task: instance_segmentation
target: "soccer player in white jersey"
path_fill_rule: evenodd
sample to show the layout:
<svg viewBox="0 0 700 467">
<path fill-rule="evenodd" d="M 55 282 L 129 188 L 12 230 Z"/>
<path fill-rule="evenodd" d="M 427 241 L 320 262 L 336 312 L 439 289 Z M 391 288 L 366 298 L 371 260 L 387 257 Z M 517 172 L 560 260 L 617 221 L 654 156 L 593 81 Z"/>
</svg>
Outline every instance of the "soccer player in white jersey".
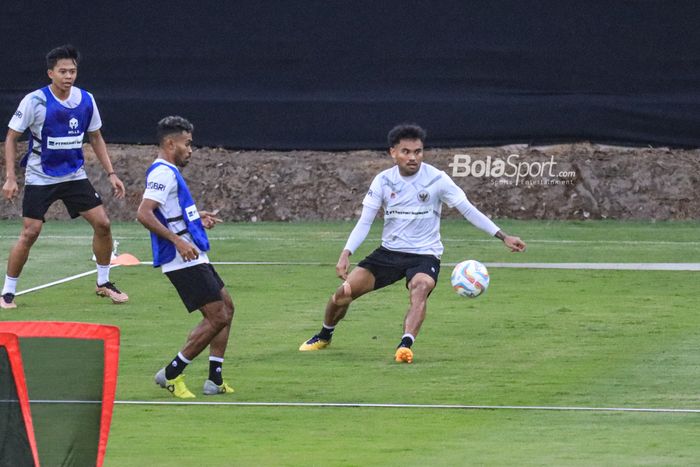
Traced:
<svg viewBox="0 0 700 467">
<path fill-rule="evenodd" d="M 205 229 L 212 229 L 220 220 L 213 213 L 197 209 L 186 183 L 179 170 L 189 163 L 192 153 L 192 134 L 194 127 L 188 120 L 178 116 L 168 116 L 159 121 L 157 128 L 159 144 L 159 155 L 147 171 L 146 186 L 141 204 L 138 209 L 137 218 L 150 232 L 155 267 L 159 266 L 175 287 L 189 313 L 199 309 L 203 318 L 189 335 L 184 346 L 170 362 L 156 373 L 155 382 L 179 398 L 191 398 L 195 397 L 185 384 L 183 371 L 188 364 L 209 345 L 209 376 L 203 384 L 203 395 L 213 395 L 233 392 L 232 388 L 223 380 L 222 368 L 234 311 L 234 304 L 223 282 L 210 262 L 206 253 L 210 248 Z"/>
<path fill-rule="evenodd" d="M 30 250 L 40 234 L 47 210 L 55 201 L 62 200 L 71 218 L 81 216 L 89 222 L 94 231 L 92 244 L 97 264 L 96 295 L 108 297 L 116 304 L 128 302 L 128 296 L 117 288 L 109 279 L 110 263 L 113 246 L 110 223 L 100 197 L 87 178 L 83 165 L 82 145 L 86 132 L 90 143 L 111 184 L 116 198 L 124 198 L 125 186 L 115 173 L 100 130 L 102 123 L 98 109 L 92 95 L 74 86 L 80 56 L 78 51 L 68 44 L 51 50 L 46 57 L 47 67 L 50 84 L 25 96 L 10 121 L 5 146 L 6 177 L 3 187 L 3 196 L 12 201 L 19 193 L 15 168 L 18 138 L 29 128 L 29 149 L 19 164 L 25 168 L 25 184 L 22 208 L 23 224 L 19 239 L 10 251 L 0 308 L 14 308 L 17 281 L 28 258 Z"/>
<path fill-rule="evenodd" d="M 413 357 L 412 346 L 425 318 L 427 301 L 437 282 L 443 248 L 440 238 L 440 219 L 442 203 L 459 210 L 474 226 L 503 241 L 506 247 L 516 252 L 524 251 L 526 245 L 519 237 L 507 235 L 486 216 L 470 203 L 462 189 L 457 186 L 445 172 L 423 162 L 426 132 L 418 125 L 404 124 L 395 127 L 388 133 L 389 151 L 395 165 L 375 177 L 364 199 L 361 217 L 349 237 L 336 266 L 336 274 L 344 281 L 331 297 L 326 306 L 323 325 L 319 333 L 300 345 L 299 351 L 314 351 L 329 347 L 335 327 L 345 315 L 352 301 L 367 293 L 385 287 L 405 277 L 411 303 L 404 319 L 404 333 L 394 355 L 396 362 L 412 363 Z M 349 258 L 365 239 L 376 215 L 383 208 L 384 222 L 381 246 L 364 259 L 348 274 Z"/>
</svg>

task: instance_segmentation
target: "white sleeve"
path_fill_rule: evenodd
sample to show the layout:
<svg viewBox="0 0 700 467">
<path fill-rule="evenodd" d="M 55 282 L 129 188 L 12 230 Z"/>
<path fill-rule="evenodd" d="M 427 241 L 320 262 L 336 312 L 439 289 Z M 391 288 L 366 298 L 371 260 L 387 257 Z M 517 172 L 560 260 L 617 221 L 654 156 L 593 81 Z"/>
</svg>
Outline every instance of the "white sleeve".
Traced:
<svg viewBox="0 0 700 467">
<path fill-rule="evenodd" d="M 466 195 L 463 201 L 454 206 L 468 221 L 476 227 L 482 230 L 491 236 L 495 235 L 500 229 L 499 227 L 467 200 Z"/>
<path fill-rule="evenodd" d="M 92 100 L 93 110 L 92 117 L 87 130 L 89 132 L 93 132 L 99 130 L 102 126 L 102 122 L 100 114 L 94 98 L 89 92 L 88 94 Z"/>
<path fill-rule="evenodd" d="M 373 208 L 377 211 L 382 205 L 382 186 L 380 177 L 378 174 L 373 180 L 368 191 L 363 200 L 362 205 L 368 207 Z"/>
<path fill-rule="evenodd" d="M 455 207 L 463 202 L 468 200 L 464 192 L 445 172 L 441 172 L 440 186 L 441 200 L 446 203 L 450 207 Z"/>
<path fill-rule="evenodd" d="M 348 250 L 352 253 L 359 247 L 366 237 L 369 232 L 373 221 L 376 216 L 379 209 L 378 207 L 374 207 L 364 204 L 360 218 L 351 233 L 344 248 Z"/>
<path fill-rule="evenodd" d="M 33 124 L 35 115 L 33 101 L 34 100 L 33 93 L 27 95 L 23 98 L 8 125 L 9 128 L 15 131 L 22 133 Z"/>
<path fill-rule="evenodd" d="M 149 199 L 157 202 L 162 206 L 165 204 L 169 194 L 173 187 L 177 188 L 177 181 L 175 175 L 172 170 L 164 166 L 160 166 L 152 170 L 148 176 L 146 182 L 146 187 L 143 196 L 144 199 Z"/>
</svg>

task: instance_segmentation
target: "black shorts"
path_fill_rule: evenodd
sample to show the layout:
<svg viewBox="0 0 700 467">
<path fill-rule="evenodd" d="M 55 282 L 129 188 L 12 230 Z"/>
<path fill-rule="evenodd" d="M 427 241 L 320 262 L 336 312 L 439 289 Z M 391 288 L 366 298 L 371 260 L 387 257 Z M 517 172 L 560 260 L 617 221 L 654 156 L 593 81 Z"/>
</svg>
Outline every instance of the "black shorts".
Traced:
<svg viewBox="0 0 700 467">
<path fill-rule="evenodd" d="M 211 264 L 205 263 L 165 273 L 176 289 L 182 301 L 189 312 L 196 310 L 210 303 L 222 300 L 221 290 L 224 288 L 224 283 Z"/>
<path fill-rule="evenodd" d="M 24 189 L 23 206 L 23 217 L 45 221 L 45 215 L 49 208 L 55 201 L 60 200 L 63 202 L 71 218 L 77 218 L 81 213 L 103 204 L 100 196 L 91 184 L 88 179 L 83 179 L 48 185 L 26 185 Z"/>
<path fill-rule="evenodd" d="M 368 270 L 375 276 L 375 281 L 374 290 L 387 286 L 405 277 L 407 285 L 414 276 L 418 273 L 424 273 L 432 277 L 437 282 L 440 269 L 440 260 L 434 256 L 406 253 L 389 250 L 383 247 L 379 247 L 363 260 L 358 263 L 358 266 Z"/>
</svg>

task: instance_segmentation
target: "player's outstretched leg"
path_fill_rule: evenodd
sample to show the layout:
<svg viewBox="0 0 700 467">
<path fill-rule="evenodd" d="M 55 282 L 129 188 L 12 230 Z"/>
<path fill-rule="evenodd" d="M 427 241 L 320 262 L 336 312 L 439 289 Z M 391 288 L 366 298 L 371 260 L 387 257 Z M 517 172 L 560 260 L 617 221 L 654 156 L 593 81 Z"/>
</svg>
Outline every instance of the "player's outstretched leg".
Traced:
<svg viewBox="0 0 700 467">
<path fill-rule="evenodd" d="M 350 274 L 347 280 L 341 284 L 327 302 L 322 329 L 316 334 L 301 344 L 298 351 L 311 351 L 320 350 L 326 348 L 330 345 L 335 327 L 345 316 L 352 301 L 373 290 L 375 280 L 373 274 L 368 270 L 361 267 L 356 267 Z"/>
<path fill-rule="evenodd" d="M 352 300 L 352 288 L 346 280 L 335 292 L 329 300 L 326 306 L 325 316 L 323 326 L 319 332 L 301 344 L 298 351 L 312 351 L 324 349 L 330 345 L 333 334 L 335 328 L 335 324 L 343 318 L 347 311 Z M 326 324 L 329 322 L 333 324 Z"/>
</svg>

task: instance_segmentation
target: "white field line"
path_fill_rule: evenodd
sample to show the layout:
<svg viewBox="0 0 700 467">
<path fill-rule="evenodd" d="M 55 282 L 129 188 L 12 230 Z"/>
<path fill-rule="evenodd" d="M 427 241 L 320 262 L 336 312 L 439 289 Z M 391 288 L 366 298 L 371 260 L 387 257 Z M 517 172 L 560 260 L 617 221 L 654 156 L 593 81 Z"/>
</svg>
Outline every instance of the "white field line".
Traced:
<svg viewBox="0 0 700 467">
<path fill-rule="evenodd" d="M 43 289 L 56 285 L 71 281 L 80 278 L 96 273 L 97 269 L 92 270 L 88 271 L 82 273 L 71 276 L 48 283 L 31 288 L 20 291 L 16 293 L 16 297 L 22 295 Z"/>
<path fill-rule="evenodd" d="M 189 401 L 163 401 L 115 400 L 114 403 L 120 405 L 154 405 L 187 406 L 226 406 L 259 407 L 291 407 L 334 408 L 390 408 L 413 409 L 441 409 L 464 410 L 514 410 L 600 412 L 636 412 L 659 413 L 678 413 L 695 414 L 700 413 L 700 409 L 680 408 L 611 407 L 587 407 L 565 406 L 525 406 L 503 405 L 472 405 L 450 404 L 406 404 L 384 403 L 345 403 L 323 402 L 243 402 L 209 401 L 205 402 Z M 101 404 L 101 401 L 68 400 L 30 400 L 30 403 L 45 404 Z M 12 400 L 1 400 L 0 403 L 17 402 Z"/>
<path fill-rule="evenodd" d="M 500 268 L 550 269 L 591 270 L 635 270 L 658 271 L 700 271 L 700 263 L 517 263 L 491 262 L 489 263 L 484 263 L 487 267 Z M 216 265 L 256 265 L 258 266 L 285 265 L 328 266 L 332 263 L 314 262 L 237 261 L 212 261 L 211 264 Z M 443 266 L 453 267 L 458 263 L 442 263 Z M 146 265 L 152 265 L 152 262 L 146 261 L 140 263 Z"/>
<path fill-rule="evenodd" d="M 557 244 L 602 244 L 607 245 L 611 244 L 628 245 L 686 245 L 691 246 L 700 245 L 700 241 L 674 241 L 652 240 L 578 240 L 556 239 L 526 239 L 528 243 Z M 238 241 L 245 240 L 286 242 L 290 240 L 290 237 L 276 237 L 272 236 L 266 237 L 230 236 L 209 236 L 209 240 L 223 241 L 234 240 Z M 92 236 L 81 235 L 41 235 L 42 239 L 66 240 L 64 239 L 92 241 Z M 470 238 L 448 238 L 444 237 L 441 239 L 448 242 L 485 243 L 490 243 L 495 240 L 488 238 L 468 239 Z M 317 242 L 339 242 L 347 240 L 347 235 L 341 235 L 343 236 L 319 238 L 313 240 Z M 139 236 L 119 236 L 117 240 L 143 240 L 147 237 Z M 16 240 L 17 236 L 0 235 L 0 240 L 5 239 Z M 380 242 L 381 237 L 367 237 L 366 241 Z"/>
<path fill-rule="evenodd" d="M 590 270 L 634 270 L 657 271 L 700 271 L 700 263 L 504 263 L 494 262 L 492 263 L 485 263 L 486 267 L 503 268 L 551 269 Z M 451 266 L 452 264 L 445 264 Z"/>
<path fill-rule="evenodd" d="M 29 293 L 47 288 L 52 286 L 57 285 L 71 281 L 80 278 L 93 274 L 97 274 L 97 269 L 93 269 L 88 271 L 71 276 L 48 283 L 31 288 L 20 291 L 14 295 L 18 296 Z M 111 265 L 109 269 L 114 268 L 120 266 L 118 265 Z"/>
<path fill-rule="evenodd" d="M 488 267 L 499 268 L 553 269 L 594 270 L 636 270 L 659 271 L 700 271 L 700 263 L 515 263 L 492 262 L 484 264 Z M 278 262 L 233 261 L 229 262 L 210 262 L 214 265 L 258 265 L 262 266 L 273 265 L 306 265 L 321 266 L 328 265 L 331 263 L 311 262 Z M 458 263 L 441 263 L 445 266 L 452 267 Z M 152 264 L 152 262 L 142 262 L 142 264 Z"/>
<path fill-rule="evenodd" d="M 700 263 L 504 263 L 495 262 L 484 264 L 488 267 L 493 268 L 555 269 L 582 270 L 630 270 L 661 271 L 700 271 Z M 331 263 L 313 262 L 285 262 L 263 261 L 259 262 L 253 261 L 223 261 L 219 262 L 212 262 L 213 265 L 224 265 L 289 266 L 327 266 Z M 95 269 L 17 292 L 16 296 L 22 295 L 64 283 L 96 273 Z M 443 263 L 444 266 L 452 267 L 458 263 Z M 140 265 L 152 265 L 151 261 L 143 261 Z M 112 265 L 113 269 L 119 265 Z"/>
</svg>

